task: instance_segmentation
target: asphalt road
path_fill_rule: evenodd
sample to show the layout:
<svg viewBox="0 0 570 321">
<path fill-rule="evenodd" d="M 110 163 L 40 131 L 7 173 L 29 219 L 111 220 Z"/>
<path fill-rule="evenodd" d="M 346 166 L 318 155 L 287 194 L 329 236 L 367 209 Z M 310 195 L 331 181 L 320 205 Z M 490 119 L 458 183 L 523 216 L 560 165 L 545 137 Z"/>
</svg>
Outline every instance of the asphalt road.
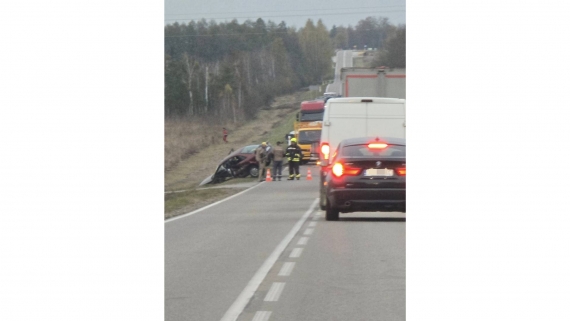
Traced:
<svg viewBox="0 0 570 321">
<path fill-rule="evenodd" d="M 322 211 L 317 210 L 318 184 L 317 166 L 311 166 L 314 180 L 264 182 L 228 200 L 191 215 L 165 222 L 165 320 L 273 320 L 405 320 L 405 213 L 364 213 L 342 214 L 339 222 L 326 222 Z M 303 165 L 301 173 L 305 174 L 308 167 Z"/>
</svg>

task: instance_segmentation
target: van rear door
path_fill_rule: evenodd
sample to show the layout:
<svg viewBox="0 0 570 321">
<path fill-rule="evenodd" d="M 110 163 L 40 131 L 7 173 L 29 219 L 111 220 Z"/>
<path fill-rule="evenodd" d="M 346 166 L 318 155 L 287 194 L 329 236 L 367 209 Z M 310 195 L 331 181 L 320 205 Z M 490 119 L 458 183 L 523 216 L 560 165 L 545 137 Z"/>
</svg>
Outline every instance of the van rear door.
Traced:
<svg viewBox="0 0 570 321">
<path fill-rule="evenodd" d="M 383 102 L 373 102 L 367 103 L 366 134 L 361 136 L 376 136 L 380 135 L 386 137 L 405 138 L 405 103 L 384 103 Z"/>
</svg>

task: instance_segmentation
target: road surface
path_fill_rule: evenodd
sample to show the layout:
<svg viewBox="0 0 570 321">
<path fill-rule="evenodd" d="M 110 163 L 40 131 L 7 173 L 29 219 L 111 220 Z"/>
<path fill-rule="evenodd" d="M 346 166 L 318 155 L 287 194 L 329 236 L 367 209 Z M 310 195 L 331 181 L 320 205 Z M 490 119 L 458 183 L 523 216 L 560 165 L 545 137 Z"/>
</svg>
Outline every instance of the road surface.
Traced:
<svg viewBox="0 0 570 321">
<path fill-rule="evenodd" d="M 405 320 L 405 213 L 362 213 L 342 214 L 338 222 L 325 221 L 323 212 L 318 209 L 318 179 L 305 180 L 306 169 L 310 168 L 314 177 L 318 170 L 317 166 L 301 166 L 302 181 L 264 182 L 223 202 L 193 214 L 169 220 L 165 224 L 165 320 L 298 320 Z"/>
</svg>

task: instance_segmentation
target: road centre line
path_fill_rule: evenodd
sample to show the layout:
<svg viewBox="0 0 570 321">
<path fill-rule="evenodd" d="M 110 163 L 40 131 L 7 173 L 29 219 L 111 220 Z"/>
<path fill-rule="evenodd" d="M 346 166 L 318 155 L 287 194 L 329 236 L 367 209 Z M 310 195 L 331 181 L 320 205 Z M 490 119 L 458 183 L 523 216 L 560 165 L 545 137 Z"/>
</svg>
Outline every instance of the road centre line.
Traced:
<svg viewBox="0 0 570 321">
<path fill-rule="evenodd" d="M 304 235 L 311 235 L 313 233 L 314 229 L 312 228 L 307 228 L 304 233 Z"/>
<path fill-rule="evenodd" d="M 308 227 L 315 227 L 317 223 L 315 222 L 310 222 L 308 225 Z"/>
<path fill-rule="evenodd" d="M 252 321 L 268 321 L 270 316 L 272 312 L 270 311 L 257 311 Z"/>
<path fill-rule="evenodd" d="M 261 184 L 257 184 L 251 187 L 250 187 L 245 190 L 233 195 L 214 203 L 201 208 L 192 212 L 185 214 L 166 220 L 165 223 L 167 223 L 186 217 L 190 216 L 197 213 L 214 206 L 219 204 L 223 202 L 238 196 L 260 185 Z"/>
<path fill-rule="evenodd" d="M 301 237 L 298 242 L 297 245 L 306 245 L 309 238 L 307 237 Z"/>
<path fill-rule="evenodd" d="M 286 283 L 284 282 L 274 282 L 272 285 L 265 298 L 264 301 L 278 301 L 279 298 L 283 290 Z"/>
<path fill-rule="evenodd" d="M 294 237 L 297 234 L 308 217 L 313 211 L 319 200 L 317 197 L 309 208 L 275 249 L 258 270 L 234 302 L 226 312 L 220 321 L 235 321 L 243 311 L 245 307 L 253 296 L 261 283 L 265 278 L 272 267 Z"/>
<path fill-rule="evenodd" d="M 289 276 L 291 273 L 295 265 L 295 262 L 285 262 L 282 267 L 278 275 L 279 276 Z"/>
</svg>

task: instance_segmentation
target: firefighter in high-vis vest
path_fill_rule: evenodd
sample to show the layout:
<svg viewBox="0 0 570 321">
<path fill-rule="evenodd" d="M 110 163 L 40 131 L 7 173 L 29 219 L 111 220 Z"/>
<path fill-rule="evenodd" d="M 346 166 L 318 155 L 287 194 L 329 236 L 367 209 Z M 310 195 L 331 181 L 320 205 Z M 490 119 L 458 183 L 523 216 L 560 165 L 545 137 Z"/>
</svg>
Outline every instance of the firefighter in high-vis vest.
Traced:
<svg viewBox="0 0 570 321">
<path fill-rule="evenodd" d="M 289 176 L 288 180 L 293 180 L 295 179 L 300 180 L 299 166 L 303 157 L 301 148 L 297 144 L 297 138 L 291 138 L 291 143 L 286 149 L 285 155 L 287 158 L 289 166 Z"/>
</svg>

